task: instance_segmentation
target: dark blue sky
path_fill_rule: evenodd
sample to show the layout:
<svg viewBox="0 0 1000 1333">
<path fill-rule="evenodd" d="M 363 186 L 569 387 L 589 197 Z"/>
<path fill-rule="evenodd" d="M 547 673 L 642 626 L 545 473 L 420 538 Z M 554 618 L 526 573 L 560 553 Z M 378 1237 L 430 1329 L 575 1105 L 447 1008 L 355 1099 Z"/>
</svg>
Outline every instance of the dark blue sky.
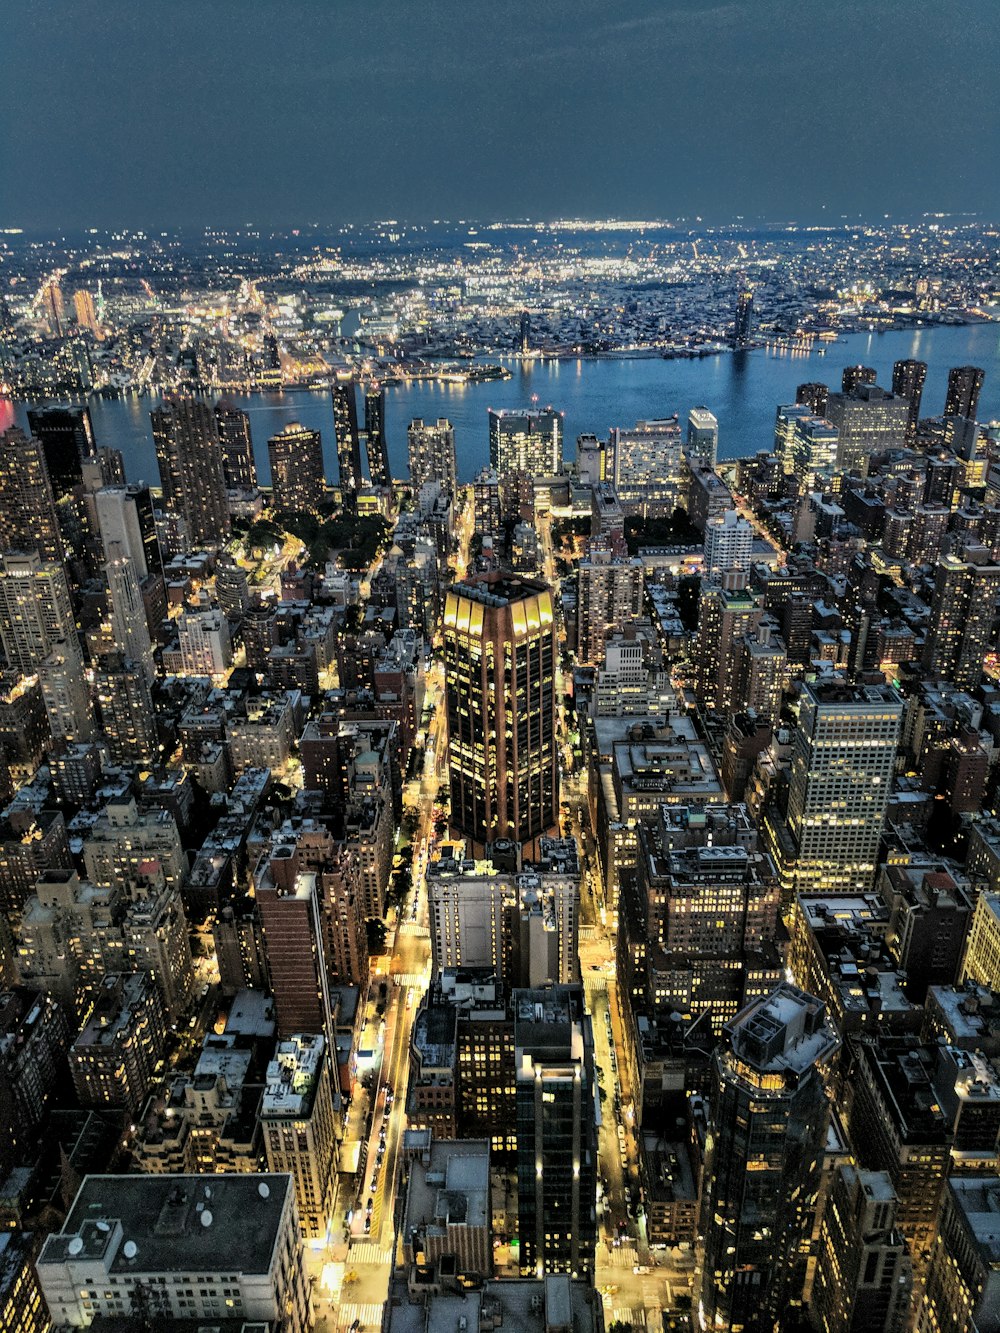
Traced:
<svg viewBox="0 0 1000 1333">
<path fill-rule="evenodd" d="M 967 209 L 1000 218 L 1000 103 L 994 85 L 1000 61 L 1000 9 L 994 0 L 551 0 L 9 0 L 3 6 L 0 105 L 0 225 L 39 228 L 256 222 L 265 225 L 399 218 L 606 216 L 801 219 Z"/>
</svg>

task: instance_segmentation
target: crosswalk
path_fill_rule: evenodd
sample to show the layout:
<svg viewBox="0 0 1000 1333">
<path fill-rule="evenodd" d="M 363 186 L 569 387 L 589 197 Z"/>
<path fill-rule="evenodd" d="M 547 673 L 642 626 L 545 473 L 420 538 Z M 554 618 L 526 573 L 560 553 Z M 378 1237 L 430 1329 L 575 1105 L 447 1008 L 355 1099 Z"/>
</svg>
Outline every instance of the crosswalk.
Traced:
<svg viewBox="0 0 1000 1333">
<path fill-rule="evenodd" d="M 379 1266 L 384 1266 L 391 1260 L 393 1251 L 382 1247 L 377 1241 L 362 1241 L 351 1244 L 348 1263 L 352 1265 L 357 1264 L 371 1264 Z"/>
<path fill-rule="evenodd" d="M 429 927 L 413 920 L 405 920 L 398 928 L 397 934 L 406 935 L 422 938 L 429 938 L 430 933 Z"/>
<path fill-rule="evenodd" d="M 646 1315 L 644 1307 L 615 1307 L 611 1313 L 611 1319 L 607 1320 L 608 1325 L 615 1322 L 631 1325 L 633 1329 L 640 1330 L 646 1328 Z"/>
<path fill-rule="evenodd" d="M 337 1321 L 339 1329 L 346 1330 L 351 1328 L 355 1320 L 359 1320 L 359 1329 L 369 1332 L 381 1329 L 384 1309 L 384 1303 L 342 1303 L 337 1312 Z"/>
<path fill-rule="evenodd" d="M 638 1262 L 637 1251 L 633 1245 L 622 1245 L 617 1247 L 612 1247 L 610 1253 L 606 1259 L 601 1261 L 611 1268 L 631 1270 Z"/>
<path fill-rule="evenodd" d="M 427 983 L 427 972 L 419 973 L 404 973 L 394 974 L 394 979 L 399 986 L 418 986 L 424 988 Z"/>
</svg>

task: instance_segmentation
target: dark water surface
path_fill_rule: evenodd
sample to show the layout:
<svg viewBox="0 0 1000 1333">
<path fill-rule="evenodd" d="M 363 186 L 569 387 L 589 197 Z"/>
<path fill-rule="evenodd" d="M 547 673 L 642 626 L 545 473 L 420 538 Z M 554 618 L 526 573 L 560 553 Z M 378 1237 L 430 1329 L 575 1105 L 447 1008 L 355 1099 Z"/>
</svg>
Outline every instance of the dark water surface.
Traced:
<svg viewBox="0 0 1000 1333">
<path fill-rule="evenodd" d="M 691 406 L 703 404 L 715 413 L 720 423 L 720 458 L 739 457 L 771 446 L 776 405 L 792 401 L 797 383 L 816 379 L 837 388 L 844 365 L 862 362 L 876 366 L 881 384 L 890 386 L 893 361 L 913 356 L 929 363 L 922 407 L 924 416 L 942 411 L 949 367 L 962 364 L 980 365 L 987 372 L 978 414 L 981 422 L 1000 418 L 1000 324 L 960 327 L 930 327 L 897 332 L 852 335 L 841 342 L 826 344 L 824 354 L 756 351 L 690 360 L 582 360 L 513 362 L 511 380 L 465 385 L 422 381 L 387 388 L 387 433 L 394 476 L 406 477 L 406 426 L 412 417 L 449 418 L 455 426 L 459 477 L 468 482 L 488 461 L 487 409 L 549 404 L 565 413 L 565 455 L 574 457 L 576 435 L 588 431 L 605 437 L 611 426 L 629 426 L 639 419 L 686 414 Z M 322 432 L 328 478 L 336 480 L 332 406 L 328 392 L 295 390 L 280 394 L 229 396 L 249 413 L 261 481 L 269 480 L 266 439 L 294 419 Z M 96 442 L 121 449 L 130 479 L 158 480 L 148 417 L 156 397 L 90 400 Z M 25 419 L 25 405 L 0 402 L 0 427 Z"/>
</svg>

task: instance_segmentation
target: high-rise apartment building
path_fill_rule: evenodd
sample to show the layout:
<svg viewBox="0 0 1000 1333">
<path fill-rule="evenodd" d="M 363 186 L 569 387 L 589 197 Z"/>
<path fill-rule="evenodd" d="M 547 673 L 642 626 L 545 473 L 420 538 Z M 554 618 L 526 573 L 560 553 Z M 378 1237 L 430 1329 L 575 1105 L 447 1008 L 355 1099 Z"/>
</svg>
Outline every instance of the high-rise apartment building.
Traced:
<svg viewBox="0 0 1000 1333">
<path fill-rule="evenodd" d="M 35 553 L 5 555 L 0 562 L 0 636 L 8 664 L 26 674 L 32 674 L 58 643 L 75 641 L 76 628 L 65 570 L 61 564 L 45 562 Z"/>
<path fill-rule="evenodd" d="M 681 428 L 676 418 L 660 420 L 642 420 L 630 429 L 611 428 L 605 461 L 605 478 L 613 482 L 619 501 L 626 513 L 669 513 L 684 502 L 689 472 L 685 462 Z"/>
<path fill-rule="evenodd" d="M 862 386 L 875 385 L 877 381 L 877 370 L 873 367 L 866 366 L 862 364 L 858 364 L 851 366 L 845 367 L 842 373 L 842 383 L 841 392 L 845 395 L 851 395 Z"/>
<path fill-rule="evenodd" d="M 728 570 L 738 570 L 749 573 L 752 556 L 754 537 L 754 527 L 733 508 L 709 519 L 705 525 L 704 548 L 705 557 L 704 564 L 705 575 L 710 578 L 718 577 Z"/>
<path fill-rule="evenodd" d="M 83 742 L 93 739 L 96 729 L 93 708 L 78 641 L 75 637 L 53 645 L 52 651 L 39 666 L 38 671 L 50 732 L 55 742 Z"/>
<path fill-rule="evenodd" d="M 99 1317 L 116 1320 L 129 1315 L 152 1327 L 165 1327 L 177 1318 L 197 1323 L 219 1323 L 232 1317 L 251 1327 L 281 1328 L 284 1333 L 307 1333 L 313 1322 L 292 1178 L 285 1174 L 231 1174 L 208 1175 L 89 1175 L 84 1178 L 61 1231 L 48 1237 L 35 1265 L 53 1323 L 60 1327 L 87 1328 Z"/>
<path fill-rule="evenodd" d="M 59 500 L 81 482 L 81 461 L 97 453 L 89 409 L 86 405 L 76 406 L 46 406 L 28 408 L 27 416 L 29 431 L 41 444 L 54 495 Z"/>
<path fill-rule="evenodd" d="M 962 689 L 974 690 L 982 678 L 985 654 L 990 643 L 1000 592 L 1000 568 L 983 547 L 966 547 L 964 559 L 952 554 L 945 555 L 936 567 L 929 623 L 924 646 L 924 667 L 931 676 L 947 680 Z"/>
<path fill-rule="evenodd" d="M 596 664 L 604 660 L 606 638 L 611 631 L 628 628 L 642 615 L 645 580 L 641 559 L 614 555 L 610 549 L 595 542 L 591 544 L 590 555 L 579 563 L 577 574 L 577 657 L 581 663 Z"/>
<path fill-rule="evenodd" d="M 738 350 L 747 348 L 752 341 L 754 328 L 754 295 L 752 290 L 744 289 L 739 292 L 736 301 L 732 347 Z"/>
<path fill-rule="evenodd" d="M 70 1032 L 65 1010 L 49 995 L 18 987 L 0 991 L 0 1118 L 5 1127 L 4 1141 L 0 1148 L 0 1167 L 7 1172 L 28 1148 L 31 1138 L 42 1124 L 50 1102 L 65 1077 L 66 1055 L 70 1041 Z"/>
<path fill-rule="evenodd" d="M 906 1243 L 896 1224 L 897 1199 L 887 1172 L 861 1170 L 847 1162 L 836 1168 L 832 1190 L 825 1207 L 819 1241 L 818 1263 L 810 1305 L 815 1327 L 821 1333 L 901 1333 L 907 1327 L 912 1286 L 912 1271 Z"/>
<path fill-rule="evenodd" d="M 514 1020 L 518 1203 L 521 1273 L 537 1276 L 561 1271 L 580 1278 L 594 1274 L 597 1156 L 595 1103 L 597 1097 L 592 1029 L 581 986 L 557 986 L 514 990 Z"/>
<path fill-rule="evenodd" d="M 710 410 L 702 405 L 690 408 L 687 425 L 686 444 L 689 450 L 707 459 L 711 467 L 716 467 L 718 451 L 718 420 Z"/>
<path fill-rule="evenodd" d="M 182 611 L 177 621 L 178 643 L 183 673 L 190 675 L 214 675 L 223 673 L 231 666 L 233 658 L 231 639 L 227 620 L 220 608 L 211 608 Z"/>
<path fill-rule="evenodd" d="M 132 1115 L 141 1105 L 151 1086 L 155 1068 L 163 1054 L 166 1038 L 166 1025 L 160 995 L 153 979 L 147 972 L 105 974 L 96 993 L 89 1013 L 69 1053 L 70 1070 L 79 1105 L 97 1108 L 121 1108 Z"/>
<path fill-rule="evenodd" d="M 828 1112 L 821 1071 L 840 1045 L 820 1001 L 785 982 L 770 995 L 750 1005 L 725 1028 L 725 1041 L 715 1052 L 712 1068 L 712 1092 L 702 1187 L 700 1245 L 695 1282 L 699 1318 L 704 1328 L 770 1333 L 782 1326 L 782 1318 L 801 1301 L 827 1128 Z"/>
<path fill-rule="evenodd" d="M 386 433 L 386 395 L 384 387 L 373 381 L 366 387 L 364 397 L 364 410 L 366 445 L 369 475 L 373 486 L 383 488 L 390 487 L 392 480 Z"/>
<path fill-rule="evenodd" d="M 324 945 L 324 931 L 319 898 L 317 872 L 299 869 L 294 847 L 278 846 L 258 868 L 255 877 L 255 896 L 258 904 L 272 992 L 277 1012 L 279 1035 L 286 1038 L 305 1031 L 322 1033 L 329 1043 L 332 1039 L 329 984 Z"/>
<path fill-rule="evenodd" d="M 798 890 L 870 890 L 874 878 L 880 839 L 895 768 L 897 743 L 903 707 L 899 694 L 887 685 L 848 685 L 806 682 L 802 687 L 797 728 L 794 734 L 787 819 L 796 847 L 795 880 Z"/>
<path fill-rule="evenodd" d="M 317 513 L 325 497 L 326 486 L 320 433 L 293 421 L 268 440 L 268 449 L 274 510 L 279 514 L 284 511 Z"/>
<path fill-rule="evenodd" d="M 223 470 L 226 487 L 231 490 L 254 490 L 257 486 L 257 477 L 249 415 L 234 405 L 229 399 L 223 398 L 215 405 L 214 411 L 222 455 Z"/>
<path fill-rule="evenodd" d="M 954 367 L 949 371 L 948 382 L 944 412 L 944 416 L 956 416 L 976 420 L 980 393 L 985 377 L 983 369 L 973 366 Z"/>
<path fill-rule="evenodd" d="M 152 411 L 151 420 L 165 507 L 183 520 L 188 547 L 222 544 L 231 532 L 222 451 L 215 414 L 207 403 L 195 398 L 179 396 Z"/>
<path fill-rule="evenodd" d="M 343 507 L 351 513 L 357 506 L 357 495 L 363 480 L 355 384 L 352 377 L 338 375 L 334 382 L 332 390 L 334 423 L 338 463 L 338 480 Z"/>
<path fill-rule="evenodd" d="M 908 405 L 908 422 L 907 439 L 911 443 L 916 435 L 916 430 L 920 415 L 921 399 L 927 371 L 927 363 L 914 359 L 904 359 L 894 363 L 892 381 L 892 394 L 905 400 Z"/>
<path fill-rule="evenodd" d="M 717 580 L 706 580 L 701 586 L 698 611 L 698 629 L 694 652 L 698 696 L 710 707 L 721 713 L 732 712 L 738 705 L 740 676 L 740 647 L 745 636 L 755 634 L 763 613 L 763 598 L 749 587 L 747 574 L 738 570 L 728 570 Z"/>
<path fill-rule="evenodd" d="M 503 837 L 526 844 L 553 830 L 558 822 L 558 760 L 556 743 L 555 678 L 557 648 L 551 590 L 542 582 L 494 573 L 455 585 L 447 592 L 443 624 L 452 824 L 478 849 Z"/>
<path fill-rule="evenodd" d="M 294 1181 L 299 1220 L 304 1239 L 326 1238 L 333 1214 L 337 1183 L 337 1126 L 333 1098 L 330 1049 L 322 1035 L 298 1033 L 280 1041 L 267 1068 L 260 1114 L 268 1169 L 278 1174 L 288 1173 Z"/>
<path fill-rule="evenodd" d="M 807 407 L 812 415 L 825 418 L 829 389 L 826 384 L 819 382 L 808 382 L 799 385 L 796 390 L 795 403 Z"/>
<path fill-rule="evenodd" d="M 413 489 L 417 492 L 427 483 L 438 482 L 447 493 L 454 496 L 457 490 L 457 476 L 454 429 L 449 420 L 440 418 L 433 425 L 415 417 L 409 424 L 407 435 L 410 478 Z"/>
<path fill-rule="evenodd" d="M 103 739 L 108 748 L 113 763 L 147 768 L 153 764 L 158 756 L 159 739 L 149 680 L 144 666 L 120 654 L 108 654 L 100 657 L 95 675 L 95 696 L 100 717 Z"/>
<path fill-rule="evenodd" d="M 58 562 L 64 558 L 64 545 L 60 532 L 53 492 L 41 444 L 37 439 L 29 438 L 17 427 L 12 427 L 0 436 L 0 550 L 10 552 L 37 552 L 43 560 Z"/>
<path fill-rule="evenodd" d="M 512 473 L 522 473 L 533 478 L 553 475 L 562 472 L 563 414 L 549 407 L 539 409 L 489 410 L 490 463 L 502 479 Z"/>
<path fill-rule="evenodd" d="M 51 1322 L 39 1284 L 34 1264 L 35 1237 L 28 1231 L 6 1231 L 0 1234 L 0 1327 L 11 1333 L 49 1333 Z"/>
</svg>

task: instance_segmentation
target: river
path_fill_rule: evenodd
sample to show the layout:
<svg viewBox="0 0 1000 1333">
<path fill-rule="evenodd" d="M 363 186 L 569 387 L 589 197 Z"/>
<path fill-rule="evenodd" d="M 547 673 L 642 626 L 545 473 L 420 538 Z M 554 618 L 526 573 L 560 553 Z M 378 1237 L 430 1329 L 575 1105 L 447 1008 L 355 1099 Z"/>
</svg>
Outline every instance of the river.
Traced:
<svg viewBox="0 0 1000 1333">
<path fill-rule="evenodd" d="M 843 366 L 860 362 L 873 365 L 888 388 L 893 361 L 913 356 L 929 363 L 921 411 L 927 416 L 942 411 L 949 367 L 975 363 L 987 372 L 978 413 L 981 421 L 1000 419 L 1000 325 L 981 324 L 962 327 L 940 326 L 876 334 L 856 334 L 811 353 L 771 352 L 765 349 L 689 360 L 613 359 L 511 362 L 512 379 L 467 385 L 421 381 L 388 387 L 386 415 L 390 457 L 395 477 L 407 474 L 406 427 L 410 419 L 448 417 L 455 426 L 459 479 L 469 482 L 488 461 L 487 409 L 550 404 L 565 413 L 565 454 L 572 459 L 577 435 L 588 431 L 605 437 L 611 426 L 630 426 L 640 419 L 680 414 L 683 420 L 691 406 L 703 404 L 716 414 L 720 428 L 720 459 L 740 457 L 771 446 L 776 405 L 793 400 L 796 384 L 816 379 L 838 388 Z M 321 431 L 328 477 L 337 479 L 331 398 L 323 391 L 292 390 L 284 393 L 230 397 L 250 414 L 260 478 L 268 480 L 267 438 L 294 419 Z M 96 442 L 122 450 L 129 479 L 158 480 L 148 414 L 157 399 L 151 397 L 90 400 Z M 16 420 L 25 425 L 25 404 L 0 401 L 0 429 Z"/>
</svg>

